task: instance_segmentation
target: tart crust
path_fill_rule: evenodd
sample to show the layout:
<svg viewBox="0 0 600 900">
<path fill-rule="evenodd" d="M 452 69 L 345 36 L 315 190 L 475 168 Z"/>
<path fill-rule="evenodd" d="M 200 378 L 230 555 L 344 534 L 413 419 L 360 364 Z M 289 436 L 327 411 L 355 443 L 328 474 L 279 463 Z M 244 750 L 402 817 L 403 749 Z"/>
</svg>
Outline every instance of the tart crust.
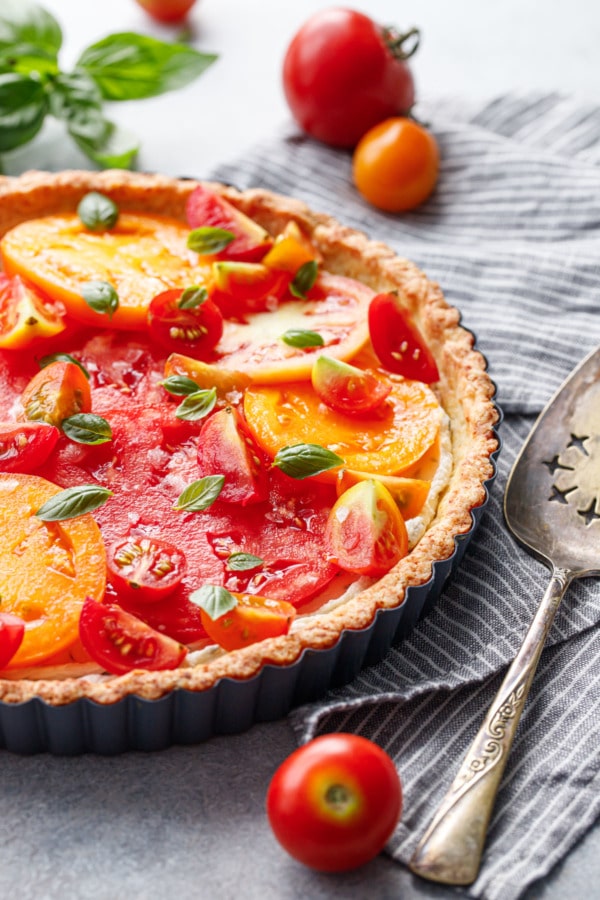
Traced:
<svg viewBox="0 0 600 900">
<path fill-rule="evenodd" d="M 336 610 L 303 619 L 293 633 L 235 651 L 198 666 L 157 672 L 135 670 L 125 675 L 103 679 L 81 677 L 51 680 L 0 679 L 0 701 L 17 704 L 35 697 L 57 707 L 85 697 L 102 704 L 112 704 L 129 695 L 156 700 L 177 687 L 197 692 L 211 689 L 221 678 L 249 679 L 267 663 L 284 666 L 294 664 L 305 650 L 327 649 L 336 644 L 343 630 L 368 628 L 379 609 L 393 608 L 404 602 L 407 587 L 425 584 L 432 577 L 432 562 L 449 558 L 455 552 L 455 537 L 472 529 L 471 511 L 486 500 L 485 482 L 493 476 L 492 454 L 499 448 L 494 430 L 499 414 L 493 402 L 494 386 L 487 373 L 485 359 L 474 347 L 474 336 L 460 325 L 460 313 L 445 301 L 441 288 L 409 261 L 396 255 L 389 247 L 339 223 L 330 216 L 311 211 L 303 202 L 257 188 L 241 192 L 231 187 L 209 182 L 208 186 L 275 235 L 292 219 L 306 231 L 322 254 L 324 269 L 362 281 L 378 292 L 395 290 L 408 308 L 436 358 L 441 378 L 434 390 L 450 419 L 453 463 L 449 483 L 438 504 L 437 512 L 417 546 L 384 577 Z M 81 197 L 92 189 L 109 195 L 121 209 L 166 215 L 185 220 L 185 203 L 198 182 L 117 170 L 104 172 L 68 171 L 58 173 L 30 172 L 18 178 L 0 177 L 0 236 L 23 220 L 50 214 L 74 211 Z"/>
</svg>

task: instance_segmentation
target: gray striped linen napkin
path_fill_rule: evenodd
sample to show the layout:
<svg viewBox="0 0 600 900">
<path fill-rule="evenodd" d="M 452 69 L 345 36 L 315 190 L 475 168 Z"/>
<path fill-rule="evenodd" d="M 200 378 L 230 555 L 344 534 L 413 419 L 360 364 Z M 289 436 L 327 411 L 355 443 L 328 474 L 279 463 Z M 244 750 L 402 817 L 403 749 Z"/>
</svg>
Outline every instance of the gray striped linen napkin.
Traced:
<svg viewBox="0 0 600 900">
<path fill-rule="evenodd" d="M 294 711 L 289 719 L 301 742 L 332 730 L 358 732 L 377 741 L 395 760 L 405 788 L 405 813 L 386 850 L 405 864 L 443 796 L 502 679 L 506 665 L 514 656 L 549 578 L 547 570 L 512 542 L 502 521 L 502 495 L 508 472 L 539 411 L 577 362 L 600 342 L 600 107 L 555 95 L 508 95 L 468 108 L 456 101 L 435 101 L 418 110 L 438 137 L 443 161 L 436 194 L 416 212 L 397 216 L 380 213 L 361 201 L 350 184 L 350 155 L 321 146 L 293 132 L 286 133 L 233 164 L 220 167 L 213 176 L 241 187 L 260 186 L 295 196 L 386 243 L 414 261 L 442 286 L 449 301 L 462 311 L 464 325 L 474 332 L 498 389 L 497 400 L 504 413 L 499 471 L 485 514 L 460 567 L 431 614 L 380 663 L 364 671 L 349 686 L 330 692 L 322 702 Z M 531 883 L 548 872 L 600 815 L 600 675 L 596 661 L 600 648 L 600 581 L 589 578 L 572 584 L 557 618 L 530 695 L 493 814 L 480 875 L 473 886 L 457 893 L 494 900 L 518 898 Z"/>
</svg>

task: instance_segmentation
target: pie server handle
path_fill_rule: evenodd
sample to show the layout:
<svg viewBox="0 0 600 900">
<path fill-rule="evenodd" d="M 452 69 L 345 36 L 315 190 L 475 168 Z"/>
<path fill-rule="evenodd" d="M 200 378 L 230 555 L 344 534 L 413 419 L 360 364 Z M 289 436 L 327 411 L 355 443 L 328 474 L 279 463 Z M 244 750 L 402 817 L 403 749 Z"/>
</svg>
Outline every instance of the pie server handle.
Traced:
<svg viewBox="0 0 600 900">
<path fill-rule="evenodd" d="M 562 598 L 574 574 L 570 570 L 554 567 L 550 582 L 522 644 L 450 788 L 412 857 L 409 866 L 412 872 L 428 880 L 455 885 L 470 885 L 478 875 L 486 833 L 498 788 L 545 641 Z"/>
</svg>

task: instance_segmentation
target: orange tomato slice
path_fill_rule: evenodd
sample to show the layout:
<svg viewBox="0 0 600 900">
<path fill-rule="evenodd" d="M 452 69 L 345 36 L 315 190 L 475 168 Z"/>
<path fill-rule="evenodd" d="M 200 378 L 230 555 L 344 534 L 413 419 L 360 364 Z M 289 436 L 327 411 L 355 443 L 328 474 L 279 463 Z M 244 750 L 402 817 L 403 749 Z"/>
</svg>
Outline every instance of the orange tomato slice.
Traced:
<svg viewBox="0 0 600 900">
<path fill-rule="evenodd" d="M 236 600 L 235 607 L 216 619 L 212 619 L 204 609 L 200 610 L 202 624 L 210 638 L 226 650 L 231 651 L 245 647 L 253 643 L 269 638 L 287 634 L 296 613 L 295 607 L 286 601 L 243 593 L 233 593 L 231 596 Z"/>
<path fill-rule="evenodd" d="M 100 600 L 104 595 L 106 572 L 104 544 L 97 524 L 89 514 L 60 522 L 44 522 L 34 516 L 41 505 L 62 489 L 37 475 L 0 474 L 0 610 L 17 615 L 27 622 L 22 644 L 10 663 L 9 668 L 23 667 L 50 658 L 77 641 L 80 611 L 87 596 Z"/>
<path fill-rule="evenodd" d="M 321 402 L 309 384 L 302 382 L 270 386 L 251 385 L 244 395 L 244 410 L 247 422 L 259 445 L 273 458 L 282 447 L 299 443 L 318 443 L 344 458 L 345 468 L 372 475 L 399 475 L 412 466 L 424 455 L 436 440 L 440 424 L 440 408 L 433 392 L 423 383 L 393 379 L 392 390 L 386 402 L 374 412 L 359 418 L 334 411 Z M 317 477 L 324 481 L 335 481 L 338 473 L 332 470 Z"/>
<path fill-rule="evenodd" d="M 165 290 L 205 283 L 209 281 L 211 257 L 205 262 L 187 248 L 188 226 L 176 220 L 158 216 L 122 213 L 115 228 L 104 232 L 89 232 L 76 214 L 57 215 L 23 222 L 8 232 L 0 243 L 0 251 L 5 271 L 9 274 L 21 274 L 56 300 L 62 302 L 69 315 L 86 324 L 127 329 L 145 329 L 147 309 L 152 298 Z M 110 318 L 91 309 L 82 297 L 82 287 L 87 281 L 105 281 L 113 285 L 119 297 L 119 307 Z"/>
</svg>

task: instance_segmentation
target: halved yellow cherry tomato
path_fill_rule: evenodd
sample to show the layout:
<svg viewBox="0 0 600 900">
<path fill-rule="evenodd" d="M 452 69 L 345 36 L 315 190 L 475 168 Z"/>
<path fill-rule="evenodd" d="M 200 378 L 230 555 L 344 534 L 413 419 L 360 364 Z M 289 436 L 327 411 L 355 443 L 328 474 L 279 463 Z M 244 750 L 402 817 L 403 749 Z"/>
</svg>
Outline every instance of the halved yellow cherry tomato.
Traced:
<svg viewBox="0 0 600 900">
<path fill-rule="evenodd" d="M 64 307 L 53 303 L 35 287 L 29 284 L 17 275 L 11 278 L 0 272 L 0 348 L 18 350 L 65 331 Z"/>
<path fill-rule="evenodd" d="M 385 486 L 392 496 L 405 521 L 419 514 L 427 498 L 431 485 L 430 481 L 414 478 L 390 475 L 378 475 L 377 480 Z M 374 478 L 373 474 L 346 469 L 338 471 L 336 482 L 336 490 L 339 497 L 356 483 Z"/>
<path fill-rule="evenodd" d="M 244 410 L 247 422 L 257 441 L 272 459 L 283 446 L 301 443 L 318 443 L 339 455 L 344 461 L 346 468 L 369 473 L 373 476 L 401 474 L 419 460 L 436 440 L 440 423 L 440 408 L 432 391 L 424 384 L 399 380 L 392 377 L 393 388 L 384 404 L 370 414 L 358 417 L 334 411 L 322 404 L 309 383 L 299 382 L 277 385 L 251 385 L 244 395 Z M 318 476 L 319 480 L 334 482 L 338 473 L 331 471 Z"/>
<path fill-rule="evenodd" d="M 76 414 L 90 412 L 91 408 L 91 391 L 88 379 L 79 366 L 74 363 L 62 361 L 55 361 L 38 372 L 25 387 L 21 399 L 23 410 L 23 418 L 36 421 L 41 421 L 59 427 L 64 419 Z"/>
<path fill-rule="evenodd" d="M 218 397 L 222 400 L 229 392 L 242 392 L 251 382 L 250 376 L 243 372 L 227 369 L 223 367 L 214 365 L 177 353 L 172 353 L 165 362 L 165 379 L 176 375 L 185 376 L 196 382 L 199 389 L 207 389 L 216 388 Z"/>
<path fill-rule="evenodd" d="M 188 227 L 182 222 L 164 217 L 121 212 L 117 224 L 108 232 L 90 232 L 75 214 L 58 215 L 25 221 L 7 232 L 0 243 L 0 250 L 5 271 L 9 274 L 21 274 L 56 300 L 63 303 L 68 313 L 79 321 L 98 327 L 145 329 L 148 305 L 154 296 L 168 289 L 183 288 L 209 281 L 211 259 L 205 262 L 187 247 Z M 82 289 L 87 282 L 100 280 L 111 284 L 118 294 L 119 306 L 112 316 L 94 311 L 83 298 Z"/>
<path fill-rule="evenodd" d="M 202 624 L 210 638 L 228 651 L 236 650 L 265 639 L 287 634 L 296 613 L 295 607 L 288 602 L 244 593 L 232 593 L 237 602 L 235 607 L 216 619 L 212 619 L 204 609 L 200 610 Z"/>
<path fill-rule="evenodd" d="M 302 232 L 296 222 L 290 221 L 276 239 L 273 246 L 262 260 L 263 264 L 270 268 L 287 272 L 294 275 L 302 265 L 313 260 L 319 260 L 320 255 L 310 240 Z"/>
<path fill-rule="evenodd" d="M 100 600 L 105 592 L 106 568 L 104 545 L 99 528 L 90 513 L 60 522 L 45 522 L 35 516 L 38 509 L 62 489 L 37 475 L 0 474 L 0 590 L 2 611 L 13 613 L 26 622 L 25 636 L 17 652 L 10 662 L 9 668 L 26 666 L 54 656 L 77 640 L 80 613 L 86 596 Z"/>
<path fill-rule="evenodd" d="M 325 540 L 329 558 L 345 570 L 359 575 L 382 576 L 408 553 L 408 538 L 405 523 L 390 493 L 379 480 L 359 481 L 341 495 L 332 508 L 327 521 Z"/>
</svg>

